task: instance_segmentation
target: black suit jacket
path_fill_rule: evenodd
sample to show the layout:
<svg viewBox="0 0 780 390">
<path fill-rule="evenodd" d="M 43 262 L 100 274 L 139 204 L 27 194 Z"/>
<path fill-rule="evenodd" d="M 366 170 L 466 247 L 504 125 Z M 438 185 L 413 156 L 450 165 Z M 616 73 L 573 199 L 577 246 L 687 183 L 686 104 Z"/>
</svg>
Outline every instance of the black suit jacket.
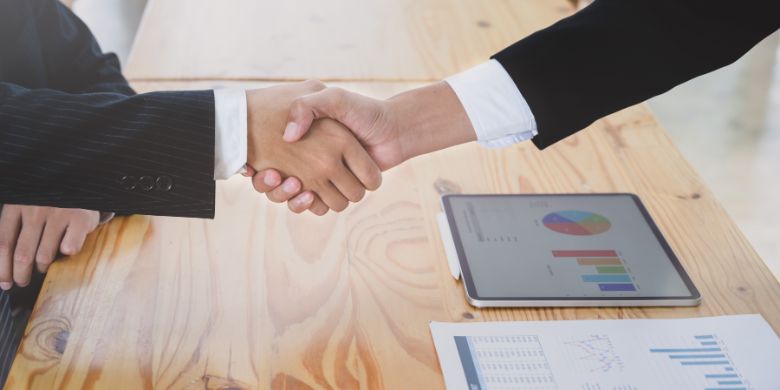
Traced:
<svg viewBox="0 0 780 390">
<path fill-rule="evenodd" d="M 688 80 L 733 62 L 764 38 L 780 27 L 780 7 L 777 2 L 760 0 L 740 1 L 708 0 L 597 0 L 581 11 L 508 47 L 494 56 L 508 72 L 527 101 L 536 120 L 539 133 L 532 141 L 540 148 L 544 148 L 586 127 L 597 119 L 662 93 Z"/>
<path fill-rule="evenodd" d="M 195 217 L 214 217 L 214 103 L 212 91 L 162 92 L 135 94 L 121 74 L 117 57 L 102 53 L 90 31 L 75 15 L 55 0 L 0 0 L 0 204 L 30 204 L 109 211 L 125 214 L 144 214 Z"/>
</svg>

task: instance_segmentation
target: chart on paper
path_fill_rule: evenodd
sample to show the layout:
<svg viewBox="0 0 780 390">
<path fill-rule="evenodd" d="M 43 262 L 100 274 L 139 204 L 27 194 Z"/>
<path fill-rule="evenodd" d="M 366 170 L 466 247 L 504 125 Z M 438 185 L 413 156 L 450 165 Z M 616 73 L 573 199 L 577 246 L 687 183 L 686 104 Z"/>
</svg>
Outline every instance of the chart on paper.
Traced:
<svg viewBox="0 0 780 390">
<path fill-rule="evenodd" d="M 734 316 L 681 320 L 628 320 L 484 323 L 431 323 L 431 329 L 448 388 L 478 390 L 540 390 L 563 389 L 599 390 L 682 389 L 721 390 L 776 389 L 780 379 L 778 371 L 768 369 L 767 363 L 780 360 L 780 341 L 761 316 Z"/>
</svg>

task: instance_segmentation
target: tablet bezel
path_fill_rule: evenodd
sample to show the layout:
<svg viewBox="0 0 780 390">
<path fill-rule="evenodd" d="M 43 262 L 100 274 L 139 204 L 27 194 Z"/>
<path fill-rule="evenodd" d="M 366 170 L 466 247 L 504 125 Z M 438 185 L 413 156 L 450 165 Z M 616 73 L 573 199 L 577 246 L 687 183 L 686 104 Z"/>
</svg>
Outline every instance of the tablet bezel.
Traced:
<svg viewBox="0 0 780 390">
<path fill-rule="evenodd" d="M 479 307 L 515 307 L 534 306 L 538 307 L 561 306 L 694 306 L 699 304 L 701 300 L 701 295 L 663 235 L 638 196 L 632 193 L 598 193 L 586 194 L 568 193 L 566 194 L 450 194 L 442 196 L 442 203 L 455 246 L 460 267 L 462 280 L 468 301 L 473 305 Z M 450 199 L 455 198 L 545 197 L 627 197 L 631 198 L 669 259 L 691 295 L 687 296 L 667 296 L 655 297 L 651 296 L 633 297 L 620 296 L 612 297 L 482 297 L 478 295 L 465 253 L 454 217 Z"/>
</svg>

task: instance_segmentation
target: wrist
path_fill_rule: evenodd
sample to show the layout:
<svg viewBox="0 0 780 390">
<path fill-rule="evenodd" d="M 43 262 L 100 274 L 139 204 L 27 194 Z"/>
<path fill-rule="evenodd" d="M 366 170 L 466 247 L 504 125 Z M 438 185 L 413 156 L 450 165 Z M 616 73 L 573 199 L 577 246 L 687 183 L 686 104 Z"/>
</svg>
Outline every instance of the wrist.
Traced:
<svg viewBox="0 0 780 390">
<path fill-rule="evenodd" d="M 442 82 L 404 92 L 393 97 L 388 100 L 390 108 L 398 122 L 398 140 L 405 160 L 460 144 L 476 140 L 476 133 L 463 106 L 455 93 L 447 82 Z"/>
</svg>

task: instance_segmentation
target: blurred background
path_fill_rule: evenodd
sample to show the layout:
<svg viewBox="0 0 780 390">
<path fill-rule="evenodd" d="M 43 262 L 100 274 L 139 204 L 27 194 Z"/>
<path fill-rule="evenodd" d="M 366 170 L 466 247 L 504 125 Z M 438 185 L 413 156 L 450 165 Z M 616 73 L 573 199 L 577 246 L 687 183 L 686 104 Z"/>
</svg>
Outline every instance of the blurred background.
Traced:
<svg viewBox="0 0 780 390">
<path fill-rule="evenodd" d="M 780 185 L 778 181 L 780 166 L 780 34 L 775 33 L 760 43 L 749 53 L 732 65 L 691 81 L 649 101 L 649 105 L 688 160 L 697 170 L 776 276 L 780 279 Z M 125 64 L 147 0 L 67 0 L 75 11 L 90 26 L 104 50 L 115 52 Z M 588 2 L 572 0 L 573 6 L 582 7 Z"/>
</svg>

